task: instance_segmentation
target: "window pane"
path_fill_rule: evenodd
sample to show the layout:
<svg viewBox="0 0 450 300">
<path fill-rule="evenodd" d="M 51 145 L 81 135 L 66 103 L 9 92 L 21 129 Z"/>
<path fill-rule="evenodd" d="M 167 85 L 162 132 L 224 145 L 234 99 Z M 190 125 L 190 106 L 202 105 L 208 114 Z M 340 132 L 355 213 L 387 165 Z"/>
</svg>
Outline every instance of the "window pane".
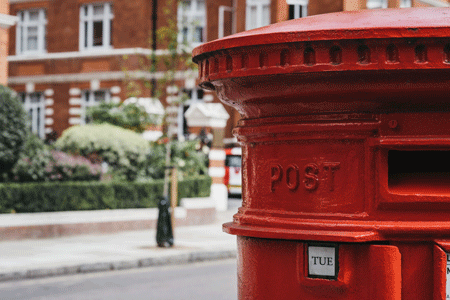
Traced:
<svg viewBox="0 0 450 300">
<path fill-rule="evenodd" d="M 103 21 L 97 21 L 93 22 L 93 46 L 102 46 L 103 44 Z"/>
<path fill-rule="evenodd" d="M 84 9 L 84 15 L 87 16 L 88 16 L 88 6 L 85 6 Z"/>
<path fill-rule="evenodd" d="M 295 11 L 294 13 L 295 6 L 293 5 L 289 5 L 289 19 L 295 19 Z"/>
<path fill-rule="evenodd" d="M 39 19 L 39 11 L 30 11 L 29 14 L 29 20 L 32 21 L 38 21 Z"/>
<path fill-rule="evenodd" d="M 36 121 L 37 125 L 36 123 L 37 126 L 35 130 L 36 133 L 39 137 L 41 134 L 40 130 L 41 124 L 41 117 L 40 119 L 41 113 L 41 109 L 39 106 L 37 109 L 37 123 Z"/>
<path fill-rule="evenodd" d="M 194 42 L 203 42 L 203 27 L 197 26 L 195 29 Z"/>
<path fill-rule="evenodd" d="M 32 130 L 33 124 L 33 109 L 30 108 L 29 110 L 28 117 L 30 127 Z"/>
<path fill-rule="evenodd" d="M 182 30 L 182 41 L 183 43 L 187 43 L 188 41 L 188 29 L 187 27 L 183 27 Z"/>
<path fill-rule="evenodd" d="M 95 5 L 93 8 L 93 14 L 96 16 L 103 15 L 104 13 L 104 6 L 102 5 Z"/>
<path fill-rule="evenodd" d="M 191 2 L 192 1 L 182 1 L 181 5 L 183 13 L 184 14 L 186 14 L 186 11 L 190 10 Z"/>
<path fill-rule="evenodd" d="M 250 28 L 253 29 L 258 27 L 257 22 L 257 7 L 255 6 L 251 6 L 250 9 Z"/>
<path fill-rule="evenodd" d="M 28 96 L 30 97 L 30 102 L 33 103 L 39 103 L 41 98 L 39 93 L 32 93 Z"/>
<path fill-rule="evenodd" d="M 37 36 L 29 36 L 27 40 L 27 50 L 36 50 L 38 49 L 37 42 L 38 41 Z"/>
<path fill-rule="evenodd" d="M 262 22 L 262 26 L 265 26 L 270 24 L 270 6 L 266 5 L 264 6 L 263 7 L 263 11 Z"/>
<path fill-rule="evenodd" d="M 84 22 L 84 33 L 85 41 L 84 41 L 86 49 L 88 46 L 88 22 Z"/>
<path fill-rule="evenodd" d="M 113 23 L 111 19 L 110 24 L 110 45 L 113 45 Z"/>
<path fill-rule="evenodd" d="M 104 91 L 95 91 L 94 94 L 94 101 L 97 102 L 101 102 L 106 101 L 106 92 Z"/>
<path fill-rule="evenodd" d="M 197 11 L 203 13 L 205 10 L 205 5 L 204 1 L 197 1 Z"/>
<path fill-rule="evenodd" d="M 24 44 L 25 40 L 24 35 L 24 30 L 23 25 L 20 29 L 20 52 L 22 53 L 24 50 Z"/>
<path fill-rule="evenodd" d="M 411 7 L 411 0 L 401 0 L 400 7 L 403 8 Z"/>
</svg>

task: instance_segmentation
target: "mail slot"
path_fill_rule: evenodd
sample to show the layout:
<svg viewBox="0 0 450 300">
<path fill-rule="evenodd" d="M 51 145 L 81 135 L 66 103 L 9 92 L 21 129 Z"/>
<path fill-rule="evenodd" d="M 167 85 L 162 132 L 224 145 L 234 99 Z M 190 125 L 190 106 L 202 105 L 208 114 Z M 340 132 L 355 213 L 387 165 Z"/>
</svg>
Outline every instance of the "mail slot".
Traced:
<svg viewBox="0 0 450 300">
<path fill-rule="evenodd" d="M 198 64 L 201 87 L 215 91 L 222 101 L 236 108 L 243 116 L 234 132 L 242 146 L 243 204 L 231 222 L 224 224 L 224 231 L 238 236 L 238 299 L 371 299 L 414 300 L 449 299 L 450 289 L 446 285 L 449 269 L 447 255 L 450 251 L 450 97 L 450 26 L 446 8 L 418 8 L 395 10 L 371 10 L 314 16 L 276 24 L 226 37 L 200 46 L 193 51 L 193 59 Z"/>
</svg>

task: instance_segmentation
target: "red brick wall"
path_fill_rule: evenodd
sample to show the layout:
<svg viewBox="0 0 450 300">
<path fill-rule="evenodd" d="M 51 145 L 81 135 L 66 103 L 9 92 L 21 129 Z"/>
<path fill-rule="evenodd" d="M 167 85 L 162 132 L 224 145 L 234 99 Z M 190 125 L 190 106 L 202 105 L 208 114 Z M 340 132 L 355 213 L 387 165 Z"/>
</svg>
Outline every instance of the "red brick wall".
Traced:
<svg viewBox="0 0 450 300">
<path fill-rule="evenodd" d="M 137 47 L 150 48 L 148 41 L 150 35 L 152 14 L 151 5 L 152 7 L 151 1 L 145 0 L 131 0 L 133 1 L 125 0 L 119 1 L 115 0 L 113 6 L 114 6 L 113 35 L 113 48 L 124 48 Z M 159 0 L 158 3 L 163 3 L 166 1 Z M 121 24 L 126 24 L 126 26 L 121 26 Z"/>
<path fill-rule="evenodd" d="M 54 91 L 54 97 L 53 95 L 54 102 L 53 107 L 56 113 L 53 116 L 54 123 L 53 126 L 53 130 L 57 132 L 58 136 L 60 136 L 63 130 L 69 127 L 69 118 L 71 117 L 69 114 L 69 95 L 70 83 L 65 83 L 63 84 L 53 84 L 52 87 Z"/>
<path fill-rule="evenodd" d="M 310 1 L 308 7 L 308 15 L 313 15 L 329 13 L 343 11 L 343 0 L 313 0 L 315 1 Z"/>
<path fill-rule="evenodd" d="M 214 40 L 218 38 L 219 14 L 219 6 L 225 6 L 232 7 L 232 0 L 217 0 L 215 1 L 207 1 L 206 6 L 207 12 L 207 16 L 206 21 L 207 19 L 206 29 L 207 33 L 206 40 L 210 41 Z M 226 37 L 231 31 L 231 19 L 227 18 L 225 25 L 226 30 L 224 30 Z M 227 15 L 229 14 L 224 14 Z"/>
<path fill-rule="evenodd" d="M 79 6 L 77 1 L 73 0 L 66 0 L 62 1 L 53 1 L 47 11 L 47 17 L 48 21 L 47 28 L 47 50 L 49 53 L 56 52 L 79 51 Z"/>
<path fill-rule="evenodd" d="M 87 3 L 97 3 L 100 1 L 90 0 L 55 0 L 53 1 L 45 1 L 27 2 L 15 4 L 11 4 L 11 14 L 16 15 L 18 11 L 26 9 L 39 8 L 45 8 L 47 11 L 47 53 L 77 51 L 79 50 L 79 10 L 81 5 Z M 143 0 L 112 0 L 99 2 L 109 2 L 113 4 L 114 15 L 112 32 L 113 48 L 127 48 L 140 47 L 149 48 L 148 39 L 150 35 L 151 21 L 151 1 Z M 9 55 L 15 55 L 15 25 L 10 29 L 11 39 L 10 37 Z M 158 12 L 162 17 L 162 10 L 166 1 L 159 0 L 160 7 Z M 166 22 L 165 18 L 160 18 L 160 24 Z"/>
</svg>

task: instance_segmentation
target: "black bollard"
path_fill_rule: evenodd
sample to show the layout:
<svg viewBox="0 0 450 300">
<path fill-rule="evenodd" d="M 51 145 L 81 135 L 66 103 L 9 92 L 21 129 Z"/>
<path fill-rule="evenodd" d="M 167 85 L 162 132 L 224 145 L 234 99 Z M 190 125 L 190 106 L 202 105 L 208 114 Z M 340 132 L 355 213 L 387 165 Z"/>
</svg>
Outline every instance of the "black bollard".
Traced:
<svg viewBox="0 0 450 300">
<path fill-rule="evenodd" d="M 169 208 L 170 206 L 169 202 L 168 197 L 163 197 L 160 201 L 158 205 L 159 213 L 158 215 L 156 239 L 158 247 L 172 247 L 174 242 L 173 236 L 171 219 L 170 214 Z"/>
</svg>

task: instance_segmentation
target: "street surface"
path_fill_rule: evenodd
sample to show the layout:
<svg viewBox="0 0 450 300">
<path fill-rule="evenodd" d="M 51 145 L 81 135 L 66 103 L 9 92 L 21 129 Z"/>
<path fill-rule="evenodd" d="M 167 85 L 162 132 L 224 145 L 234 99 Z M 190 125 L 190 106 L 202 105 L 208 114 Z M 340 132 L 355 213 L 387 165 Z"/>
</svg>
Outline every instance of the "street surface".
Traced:
<svg viewBox="0 0 450 300">
<path fill-rule="evenodd" d="M 15 281 L 0 283 L 0 300 L 15 299 L 31 300 L 44 299 L 48 300 L 89 299 L 98 299 L 155 300 L 233 300 L 237 299 L 237 288 L 236 259 L 218 261 L 175 266 L 158 267 L 109 272 L 57 277 L 24 281 Z"/>
</svg>

